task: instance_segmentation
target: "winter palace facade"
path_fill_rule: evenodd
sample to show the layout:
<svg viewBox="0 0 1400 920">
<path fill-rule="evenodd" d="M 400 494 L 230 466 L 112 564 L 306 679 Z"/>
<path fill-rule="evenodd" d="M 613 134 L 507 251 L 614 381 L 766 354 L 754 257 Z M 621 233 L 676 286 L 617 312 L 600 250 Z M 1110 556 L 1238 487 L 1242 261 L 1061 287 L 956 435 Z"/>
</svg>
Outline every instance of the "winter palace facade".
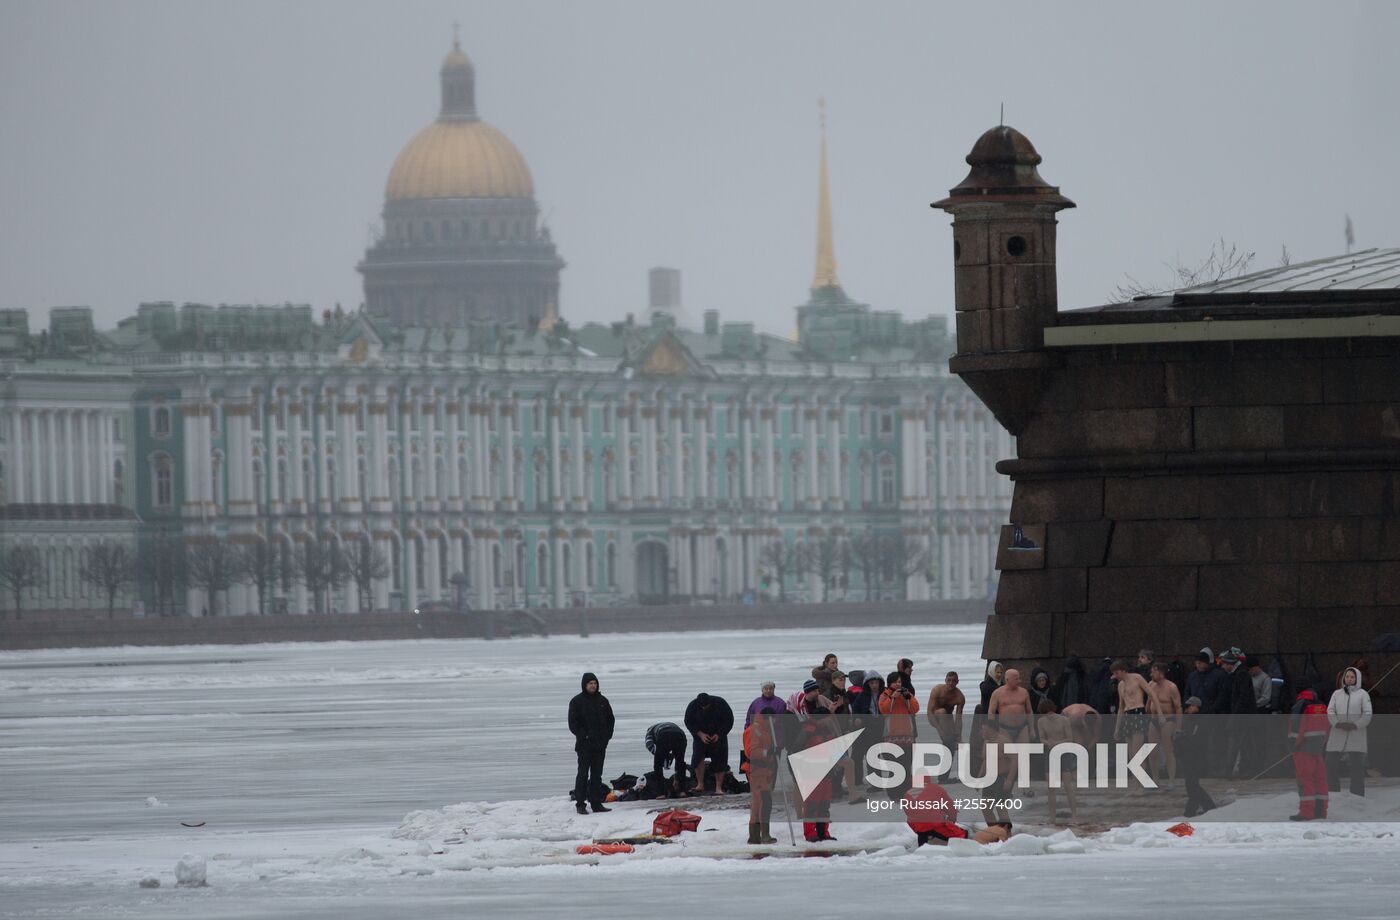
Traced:
<svg viewBox="0 0 1400 920">
<path fill-rule="evenodd" d="M 400 153 L 390 176 L 381 235 L 364 257 L 366 307 L 349 314 L 300 308 L 147 304 L 112 330 L 98 330 L 87 308 L 54 308 L 44 329 L 26 310 L 0 310 L 0 546 L 40 549 L 46 578 L 28 592 L 25 610 L 100 607 L 106 603 L 78 574 L 84 546 L 118 540 L 142 559 L 154 541 L 276 544 L 289 559 L 306 539 L 377 549 L 385 562 L 368 595 L 374 609 L 409 609 L 453 598 L 454 580 L 474 608 L 728 601 L 749 598 L 981 598 L 992 589 L 996 540 L 1009 511 L 1010 487 L 993 464 L 1014 454 L 1009 438 L 973 393 L 946 369 L 952 346 L 943 317 L 912 321 L 850 300 L 836 279 L 823 147 L 817 273 L 792 338 L 768 335 L 709 311 L 694 325 L 680 311 L 678 272 L 654 270 L 650 308 L 637 318 L 571 328 L 556 315 L 559 260 L 535 207 L 528 169 L 506 137 L 476 117 L 471 63 L 456 48 L 442 66 L 442 113 Z M 876 566 L 843 563 L 837 573 L 774 563 L 776 541 L 791 549 L 873 538 L 890 547 Z M 305 585 L 287 577 L 260 606 L 299 614 L 313 607 Z M 257 612 L 258 588 L 236 582 L 212 605 L 221 613 Z M 349 582 L 330 588 L 331 609 L 356 612 L 365 593 Z M 181 585 L 184 612 L 198 615 L 212 606 L 199 587 Z M 122 606 L 155 604 L 149 581 L 140 577 Z"/>
</svg>

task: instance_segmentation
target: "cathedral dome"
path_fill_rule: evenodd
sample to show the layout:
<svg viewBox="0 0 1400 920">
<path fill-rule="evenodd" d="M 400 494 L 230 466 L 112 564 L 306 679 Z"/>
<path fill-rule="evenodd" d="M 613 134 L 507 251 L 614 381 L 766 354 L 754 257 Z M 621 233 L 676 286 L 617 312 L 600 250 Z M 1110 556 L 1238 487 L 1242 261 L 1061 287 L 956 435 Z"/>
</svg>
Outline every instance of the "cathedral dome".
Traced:
<svg viewBox="0 0 1400 920">
<path fill-rule="evenodd" d="M 474 95 L 474 68 L 456 41 L 441 68 L 442 106 L 439 118 L 412 138 L 397 156 L 386 183 L 386 200 L 462 198 L 533 198 L 533 180 L 523 157 L 505 134 L 477 117 Z"/>
<path fill-rule="evenodd" d="M 509 139 L 496 128 L 482 121 L 440 121 L 423 128 L 400 152 L 390 172 L 386 186 L 386 200 L 442 198 L 533 198 L 533 185 L 531 175 L 523 157 Z"/>
</svg>

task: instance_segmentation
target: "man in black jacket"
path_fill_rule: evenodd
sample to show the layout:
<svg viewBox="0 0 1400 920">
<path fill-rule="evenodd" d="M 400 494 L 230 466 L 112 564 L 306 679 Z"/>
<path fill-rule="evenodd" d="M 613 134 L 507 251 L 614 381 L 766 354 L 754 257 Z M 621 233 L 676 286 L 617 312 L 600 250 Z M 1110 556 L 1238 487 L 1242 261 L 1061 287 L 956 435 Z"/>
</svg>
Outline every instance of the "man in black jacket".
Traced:
<svg viewBox="0 0 1400 920">
<path fill-rule="evenodd" d="M 1229 674 L 1228 707 L 1229 716 L 1228 726 L 1229 738 L 1225 768 L 1225 778 L 1232 778 L 1238 768 L 1241 780 L 1250 778 L 1258 765 L 1259 741 L 1255 736 L 1258 723 L 1253 681 L 1244 663 L 1242 653 L 1235 647 L 1222 656 L 1222 668 Z"/>
<path fill-rule="evenodd" d="M 568 715 L 569 729 L 576 738 L 577 770 L 574 794 L 578 814 L 586 814 L 585 802 L 591 803 L 594 812 L 608 812 L 601 799 L 602 772 L 607 746 L 613 734 L 615 719 L 609 701 L 599 691 L 598 678 L 592 673 L 584 673 L 581 682 L 581 692 L 570 700 Z"/>
<path fill-rule="evenodd" d="M 729 704 L 722 698 L 702 692 L 689 704 L 683 722 L 694 738 L 692 765 L 697 781 L 696 792 L 703 795 L 706 791 L 706 769 L 707 761 L 714 771 L 716 793 L 721 795 L 728 768 L 727 757 L 728 753 L 727 736 L 733 727 L 734 717 Z"/>
<path fill-rule="evenodd" d="M 1055 684 L 1050 697 L 1059 711 L 1070 705 L 1087 703 L 1089 698 L 1089 688 L 1084 666 L 1078 657 L 1070 656 L 1066 661 L 1061 674 Z"/>
</svg>

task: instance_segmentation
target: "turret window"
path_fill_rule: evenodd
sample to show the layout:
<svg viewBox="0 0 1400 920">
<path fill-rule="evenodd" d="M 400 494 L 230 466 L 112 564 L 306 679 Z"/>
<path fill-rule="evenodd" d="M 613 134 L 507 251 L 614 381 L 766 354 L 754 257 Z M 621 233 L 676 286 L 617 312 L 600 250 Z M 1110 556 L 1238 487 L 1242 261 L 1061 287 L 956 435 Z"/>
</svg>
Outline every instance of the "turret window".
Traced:
<svg viewBox="0 0 1400 920">
<path fill-rule="evenodd" d="M 1006 244 L 1008 253 L 1014 257 L 1019 257 L 1025 254 L 1027 247 L 1027 243 L 1024 237 L 1018 235 L 1009 237 Z"/>
</svg>

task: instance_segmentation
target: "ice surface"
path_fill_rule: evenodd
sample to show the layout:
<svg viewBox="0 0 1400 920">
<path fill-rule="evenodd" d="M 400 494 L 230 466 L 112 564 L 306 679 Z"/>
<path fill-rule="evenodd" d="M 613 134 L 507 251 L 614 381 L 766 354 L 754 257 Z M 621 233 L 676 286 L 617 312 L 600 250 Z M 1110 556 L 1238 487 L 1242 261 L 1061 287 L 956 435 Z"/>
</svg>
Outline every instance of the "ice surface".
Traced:
<svg viewBox="0 0 1400 920">
<path fill-rule="evenodd" d="M 506 916 L 837 916 L 872 910 L 970 915 L 995 908 L 1010 915 L 1055 915 L 1054 904 L 1073 904 L 1075 918 L 1121 917 L 1124 903 L 1175 908 L 1198 894 L 1221 912 L 1266 910 L 1274 917 L 1390 917 L 1392 877 L 1400 856 L 1397 825 L 1346 823 L 1359 815 L 1345 793 L 1333 797 L 1333 821 L 1306 825 L 1245 823 L 1295 809 L 1296 796 L 1240 800 L 1198 821 L 1190 839 L 1166 834 L 1168 823 L 1137 824 L 1082 838 L 1049 828 L 990 847 L 915 847 L 912 833 L 897 823 L 837 826 L 832 859 L 796 859 L 786 823 L 775 819 L 776 847 L 748 848 L 746 810 L 693 799 L 685 807 L 702 815 L 701 831 L 624 856 L 582 857 L 573 848 L 591 837 L 636 834 L 650 828 L 652 803 L 622 803 L 610 814 L 578 816 L 566 798 L 574 762 L 563 714 L 583 670 L 596 671 L 620 718 L 605 775 L 649 769 L 641 738 L 651 721 L 676 719 L 699 689 L 724 695 L 740 711 L 770 676 L 785 695 L 827 651 L 837 651 L 844 666 L 890 668 L 903 654 L 914 658 L 921 697 L 951 667 L 974 689 L 979 675 L 980 628 L 899 628 L 532 639 L 492 643 L 470 640 L 0 653 L 0 917 L 315 917 L 334 918 Z M 210 887 L 176 887 L 181 857 L 203 854 Z M 145 876 L 163 881 L 158 890 L 132 884 Z"/>
<path fill-rule="evenodd" d="M 176 865 L 175 870 L 176 881 L 178 885 L 186 887 L 204 887 L 207 883 L 207 862 L 204 856 L 187 854 L 180 858 Z"/>
</svg>

